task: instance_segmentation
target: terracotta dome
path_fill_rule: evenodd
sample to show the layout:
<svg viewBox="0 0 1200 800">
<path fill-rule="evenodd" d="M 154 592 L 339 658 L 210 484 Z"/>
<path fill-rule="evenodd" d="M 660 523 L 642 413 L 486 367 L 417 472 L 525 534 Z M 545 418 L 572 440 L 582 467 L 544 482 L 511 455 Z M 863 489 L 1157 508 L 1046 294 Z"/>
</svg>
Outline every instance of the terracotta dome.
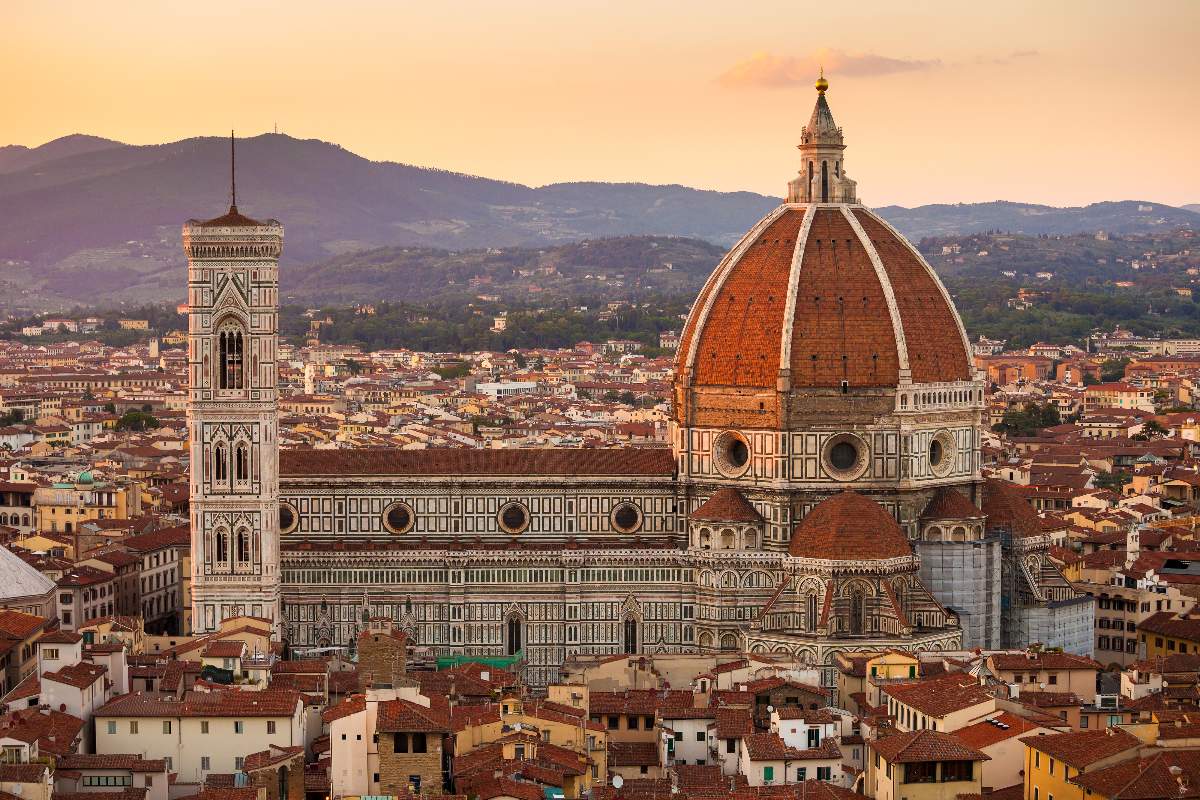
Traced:
<svg viewBox="0 0 1200 800">
<path fill-rule="evenodd" d="M 676 379 L 690 378 L 690 386 L 775 388 L 782 370 L 788 371 L 792 388 L 831 388 L 896 387 L 904 370 L 914 383 L 965 381 L 971 379 L 966 335 L 947 292 L 923 258 L 901 235 L 868 209 L 859 205 L 784 204 L 754 227 L 715 270 L 696 301 L 680 339 Z"/>
<path fill-rule="evenodd" d="M 819 503 L 795 527 L 789 546 L 790 555 L 797 557 L 846 561 L 883 560 L 913 555 L 912 549 L 903 531 L 893 517 L 878 503 L 854 491 L 846 490 Z"/>
<path fill-rule="evenodd" d="M 843 130 L 836 126 L 822 90 L 800 144 L 802 171 L 789 185 L 788 200 L 755 225 L 717 266 L 698 296 L 680 338 L 675 373 L 677 419 L 687 423 L 691 406 L 708 407 L 716 394 L 754 396 L 754 404 L 764 412 L 750 427 L 774 427 L 779 421 L 768 393 L 831 389 L 844 393 L 889 389 L 903 385 L 971 381 L 970 344 L 947 291 L 919 252 L 898 231 L 857 201 L 857 184 L 845 174 Z"/>
</svg>

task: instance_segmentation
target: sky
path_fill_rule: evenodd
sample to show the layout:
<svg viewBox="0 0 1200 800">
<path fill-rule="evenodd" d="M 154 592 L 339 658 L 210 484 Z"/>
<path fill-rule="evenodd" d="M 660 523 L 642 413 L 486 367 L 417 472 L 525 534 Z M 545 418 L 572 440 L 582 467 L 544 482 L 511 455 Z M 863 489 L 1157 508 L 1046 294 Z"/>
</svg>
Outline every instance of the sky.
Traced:
<svg viewBox="0 0 1200 800">
<path fill-rule="evenodd" d="M 1200 3 L 1190 0 L 990 2 L 878 2 L 591 0 L 413 2 L 220 0 L 0 1 L 0 144 L 36 145 L 76 131 L 143 145 L 237 130 L 239 136 L 271 131 L 335 142 L 365 157 L 435 167 L 536 185 L 569 180 L 637 181 L 781 195 L 800 165 L 795 146 L 816 98 L 811 83 L 824 65 L 833 115 L 846 134 L 846 168 L 869 205 L 1006 200 L 1064 205 L 1126 199 L 1200 204 Z"/>
</svg>

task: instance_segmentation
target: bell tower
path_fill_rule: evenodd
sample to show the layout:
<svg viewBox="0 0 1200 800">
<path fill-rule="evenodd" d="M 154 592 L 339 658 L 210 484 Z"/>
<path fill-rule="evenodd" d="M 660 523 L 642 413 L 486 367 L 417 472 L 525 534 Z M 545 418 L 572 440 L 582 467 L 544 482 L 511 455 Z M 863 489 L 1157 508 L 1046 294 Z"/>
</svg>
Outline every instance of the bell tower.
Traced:
<svg viewBox="0 0 1200 800">
<path fill-rule="evenodd" d="M 280 571 L 279 564 L 277 402 L 278 262 L 282 250 L 283 226 L 276 220 L 257 221 L 238 212 L 236 201 L 234 140 L 231 133 L 231 203 L 227 214 L 204 221 L 189 219 L 182 228 L 183 248 L 188 259 L 188 333 L 189 391 L 187 412 L 190 444 L 190 492 L 192 580 L 192 632 L 198 634 L 214 631 L 223 619 L 244 614 L 269 619 L 277 632 L 280 620 Z"/>
</svg>

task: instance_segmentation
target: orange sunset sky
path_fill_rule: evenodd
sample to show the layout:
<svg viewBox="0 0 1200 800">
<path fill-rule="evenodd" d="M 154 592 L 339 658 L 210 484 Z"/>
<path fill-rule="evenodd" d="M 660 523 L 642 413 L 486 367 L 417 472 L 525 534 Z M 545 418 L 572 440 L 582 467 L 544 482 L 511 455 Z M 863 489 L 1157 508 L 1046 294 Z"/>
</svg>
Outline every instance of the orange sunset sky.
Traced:
<svg viewBox="0 0 1200 800">
<path fill-rule="evenodd" d="M 537 185 L 564 180 L 642 181 L 780 194 L 798 166 L 795 144 L 812 107 L 816 65 L 824 62 L 834 116 L 847 132 L 847 169 L 868 205 L 1007 199 L 1061 205 L 1123 199 L 1200 204 L 1200 2 L 825 2 L 669 2 L 501 1 L 491 2 L 227 2 L 2 0 L 0 9 L 0 144 L 34 145 L 77 131 L 142 144 L 238 130 L 240 136 L 272 130 L 336 142 L 366 157 L 432 166 Z"/>
</svg>

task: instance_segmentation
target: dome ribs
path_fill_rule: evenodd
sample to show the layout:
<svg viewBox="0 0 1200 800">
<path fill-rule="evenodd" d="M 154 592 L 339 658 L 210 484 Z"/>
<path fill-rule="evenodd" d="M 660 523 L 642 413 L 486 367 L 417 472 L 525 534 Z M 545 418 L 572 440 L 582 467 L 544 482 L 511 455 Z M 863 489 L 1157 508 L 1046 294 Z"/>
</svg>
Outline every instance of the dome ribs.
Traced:
<svg viewBox="0 0 1200 800">
<path fill-rule="evenodd" d="M 820 208 L 816 213 L 806 243 L 798 282 L 791 348 L 792 385 L 797 388 L 839 387 L 844 379 L 850 388 L 895 386 L 899 379 L 899 368 L 892 326 L 885 296 L 868 253 L 854 241 L 858 236 L 838 209 Z"/>
<path fill-rule="evenodd" d="M 693 376 L 696 384 L 724 386 L 775 388 L 779 362 L 779 345 L 782 334 L 791 262 L 797 236 L 804 218 L 803 210 L 789 209 L 764 230 L 757 240 L 748 247 L 726 276 L 698 334 Z"/>
<path fill-rule="evenodd" d="M 891 285 L 902 323 L 912 381 L 916 383 L 962 381 L 970 379 L 970 368 L 958 319 L 932 272 L 901 238 L 869 212 L 855 208 L 853 214 L 876 249 Z"/>
</svg>

